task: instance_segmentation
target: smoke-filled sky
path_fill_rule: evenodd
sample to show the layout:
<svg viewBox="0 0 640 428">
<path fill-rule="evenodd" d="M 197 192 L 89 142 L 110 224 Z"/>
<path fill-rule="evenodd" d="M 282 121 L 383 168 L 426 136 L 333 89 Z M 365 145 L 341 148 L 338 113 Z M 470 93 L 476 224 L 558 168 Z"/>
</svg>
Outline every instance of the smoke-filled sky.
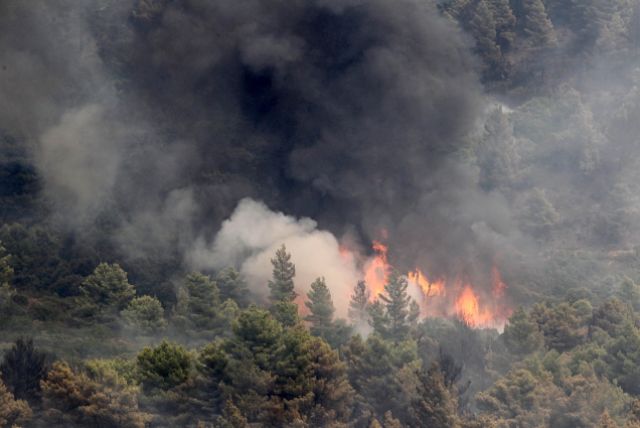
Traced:
<svg viewBox="0 0 640 428">
<path fill-rule="evenodd" d="M 478 171 L 467 163 L 464 156 L 495 104 L 484 92 L 471 43 L 454 22 L 440 15 L 433 1 L 389 0 L 159 0 L 86 2 L 78 0 L 0 1 L 0 95 L 6 101 L 0 109 L 0 128 L 25 146 L 42 179 L 54 223 L 80 233 L 108 223 L 109 235 L 127 256 L 140 257 L 163 251 L 177 251 L 191 268 L 212 269 L 231 262 L 251 273 L 251 265 L 269 264 L 266 254 L 295 233 L 312 234 L 320 246 L 331 247 L 316 260 L 327 278 L 354 275 L 329 266 L 340 239 L 366 248 L 372 240 L 387 236 L 395 263 L 404 268 L 418 266 L 434 275 L 485 273 L 495 262 L 531 245 L 517 226 L 508 196 L 478 183 Z M 298 258 L 315 257 L 308 248 L 290 243 Z M 278 212 L 313 219 L 290 223 Z M 534 171 L 544 183 L 545 171 Z"/>
</svg>

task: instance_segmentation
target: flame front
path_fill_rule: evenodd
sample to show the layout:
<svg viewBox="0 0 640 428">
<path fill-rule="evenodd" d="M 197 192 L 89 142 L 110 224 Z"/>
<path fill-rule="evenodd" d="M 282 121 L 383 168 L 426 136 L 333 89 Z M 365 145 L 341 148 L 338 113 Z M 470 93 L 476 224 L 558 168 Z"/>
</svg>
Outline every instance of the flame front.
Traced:
<svg viewBox="0 0 640 428">
<path fill-rule="evenodd" d="M 379 295 L 384 292 L 384 287 L 387 282 L 391 268 L 388 263 L 387 254 L 388 249 L 385 245 L 378 241 L 374 241 L 373 248 L 375 255 L 365 264 L 364 273 L 364 279 L 370 290 L 372 299 L 377 299 Z"/>
<path fill-rule="evenodd" d="M 473 290 L 470 285 L 466 285 L 457 299 L 456 298 L 455 306 L 456 316 L 471 327 L 484 327 L 493 326 L 495 319 L 495 315 L 490 310 L 481 308 L 478 297 Z"/>
<path fill-rule="evenodd" d="M 450 278 L 429 279 L 427 275 L 417 267 L 406 274 L 409 285 L 419 296 L 418 300 L 423 317 L 454 317 L 461 320 L 471 327 L 476 328 L 502 328 L 510 315 L 511 311 L 506 304 L 506 292 L 507 286 L 496 266 L 492 266 L 491 271 L 487 275 L 487 287 L 479 288 L 474 287 L 470 281 L 463 280 L 461 276 Z M 383 293 L 392 268 L 388 261 L 388 247 L 376 240 L 373 245 L 374 255 L 364 263 L 364 279 L 370 290 L 372 300 L 377 299 L 379 295 Z M 492 290 L 483 293 L 480 290 Z"/>
<path fill-rule="evenodd" d="M 413 284 L 417 285 L 422 292 L 425 297 L 440 296 L 445 295 L 445 283 L 444 278 L 431 283 L 420 269 L 416 268 L 415 270 L 407 274 L 408 281 Z"/>
</svg>

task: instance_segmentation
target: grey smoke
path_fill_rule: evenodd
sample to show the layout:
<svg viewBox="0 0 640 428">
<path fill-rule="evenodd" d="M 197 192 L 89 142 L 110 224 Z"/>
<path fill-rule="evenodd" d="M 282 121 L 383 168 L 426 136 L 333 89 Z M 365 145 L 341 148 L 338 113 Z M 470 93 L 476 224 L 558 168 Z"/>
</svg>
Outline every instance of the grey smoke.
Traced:
<svg viewBox="0 0 640 428">
<path fill-rule="evenodd" d="M 34 3 L 3 1 L 3 32 L 15 32 L 16 36 L 2 39 L 2 63 L 11 63 L 11 77 L 2 79 L 0 94 L 14 98 L 17 86 L 28 95 L 18 100 L 18 107 L 0 111 L 0 126 L 30 144 L 57 220 L 76 230 L 90 230 L 92 222 L 108 217 L 109 235 L 125 254 L 139 258 L 165 251 L 187 255 L 186 267 L 216 267 L 224 261 L 241 266 L 247 261 L 235 254 L 232 261 L 213 247 L 210 263 L 191 256 L 214 242 L 222 221 L 229 217 L 241 199 L 251 197 L 265 201 L 269 207 L 295 217 L 309 217 L 337 237 L 351 232 L 365 245 L 387 230 L 392 257 L 401 269 L 418 265 L 438 277 L 465 267 L 469 276 L 491 264 L 496 242 L 512 243 L 515 229 L 504 197 L 478 189 L 476 173 L 462 156 L 473 134 L 481 127 L 486 102 L 467 40 L 453 24 L 439 15 L 434 2 L 411 0 L 307 0 L 279 1 L 179 0 L 107 1 L 99 6 L 68 0 Z M 36 28 L 31 34 L 22 27 L 33 21 Z"/>
</svg>

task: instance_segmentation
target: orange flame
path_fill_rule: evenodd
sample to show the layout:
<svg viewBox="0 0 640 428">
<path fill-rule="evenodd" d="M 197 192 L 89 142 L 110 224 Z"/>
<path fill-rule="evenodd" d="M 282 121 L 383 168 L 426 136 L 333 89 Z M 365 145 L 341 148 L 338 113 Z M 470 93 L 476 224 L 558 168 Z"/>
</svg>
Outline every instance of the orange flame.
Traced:
<svg viewBox="0 0 640 428">
<path fill-rule="evenodd" d="M 472 328 L 502 328 L 512 311 L 506 305 L 505 297 L 507 286 L 503 280 L 497 267 L 493 266 L 490 274 L 491 292 L 478 294 L 473 285 L 460 277 L 431 279 L 422 271 L 418 267 L 406 274 L 409 283 L 421 296 L 419 300 L 422 316 L 451 317 L 456 317 Z M 375 300 L 383 293 L 392 268 L 388 260 L 388 247 L 379 241 L 374 241 L 373 246 L 374 255 L 364 265 L 364 279 L 371 293 L 371 299 Z"/>
<path fill-rule="evenodd" d="M 388 263 L 387 254 L 388 249 L 385 245 L 375 240 L 372 247 L 376 255 L 366 263 L 364 270 L 364 278 L 366 283 L 371 291 L 371 298 L 375 299 L 384 292 L 384 287 L 387 282 L 391 268 Z"/>
<path fill-rule="evenodd" d="M 481 308 L 478 297 L 473 290 L 470 285 L 466 285 L 454 304 L 457 316 L 468 325 L 471 327 L 488 327 L 495 323 L 495 316 L 490 310 Z"/>
<path fill-rule="evenodd" d="M 440 279 L 434 282 L 429 281 L 422 271 L 417 268 L 415 270 L 407 274 L 408 281 L 418 286 L 422 292 L 425 297 L 439 296 L 443 296 L 445 293 L 445 283 L 444 279 Z"/>
</svg>

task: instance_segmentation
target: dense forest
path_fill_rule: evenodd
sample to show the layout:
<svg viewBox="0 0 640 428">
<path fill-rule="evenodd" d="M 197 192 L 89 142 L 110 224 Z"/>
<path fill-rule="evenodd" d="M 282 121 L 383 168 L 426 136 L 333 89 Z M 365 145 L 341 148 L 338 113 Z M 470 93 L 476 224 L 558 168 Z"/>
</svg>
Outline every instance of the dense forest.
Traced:
<svg viewBox="0 0 640 428">
<path fill-rule="evenodd" d="M 0 195 L 0 427 L 92 427 L 615 428 L 640 428 L 640 2 L 634 0 L 167 0 L 0 0 Z"/>
</svg>

